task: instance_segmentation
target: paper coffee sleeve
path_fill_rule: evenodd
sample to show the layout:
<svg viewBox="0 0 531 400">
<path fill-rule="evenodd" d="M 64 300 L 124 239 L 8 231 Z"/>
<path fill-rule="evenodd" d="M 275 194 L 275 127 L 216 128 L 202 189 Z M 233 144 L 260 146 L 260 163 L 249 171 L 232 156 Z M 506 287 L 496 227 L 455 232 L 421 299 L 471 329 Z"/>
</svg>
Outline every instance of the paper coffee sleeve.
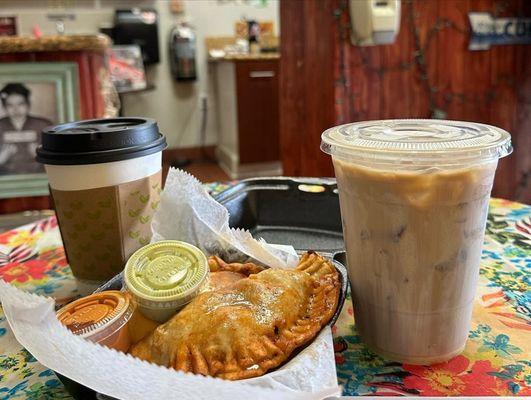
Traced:
<svg viewBox="0 0 531 400">
<path fill-rule="evenodd" d="M 121 271 L 130 255 L 139 248 L 149 243 L 151 238 L 151 224 L 153 216 L 160 203 L 161 181 L 161 170 L 155 174 L 141 179 L 116 185 L 82 190 L 61 190 L 51 189 L 61 234 L 69 264 L 75 276 L 79 279 L 94 281 L 106 281 Z"/>
</svg>

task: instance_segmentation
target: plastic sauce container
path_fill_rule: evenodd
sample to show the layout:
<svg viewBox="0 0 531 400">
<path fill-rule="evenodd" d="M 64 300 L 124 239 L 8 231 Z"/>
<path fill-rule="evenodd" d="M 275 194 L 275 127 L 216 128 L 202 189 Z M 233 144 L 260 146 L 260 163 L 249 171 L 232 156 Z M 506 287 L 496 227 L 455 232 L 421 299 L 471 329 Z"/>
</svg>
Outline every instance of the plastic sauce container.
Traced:
<svg viewBox="0 0 531 400">
<path fill-rule="evenodd" d="M 117 291 L 105 291 L 84 297 L 66 305 L 57 312 L 57 317 L 59 321 L 75 334 L 89 340 L 123 352 L 127 351 L 131 343 L 129 329 L 129 323 L 134 311 L 134 306 L 128 293 Z"/>
<path fill-rule="evenodd" d="M 148 318 L 160 322 L 165 322 L 188 303 L 198 294 L 203 284 L 207 279 L 209 270 L 206 256 L 196 247 L 187 243 L 173 240 L 168 240 L 150 244 L 136 251 L 127 262 L 124 273 L 125 286 L 132 296 L 142 314 Z"/>
</svg>

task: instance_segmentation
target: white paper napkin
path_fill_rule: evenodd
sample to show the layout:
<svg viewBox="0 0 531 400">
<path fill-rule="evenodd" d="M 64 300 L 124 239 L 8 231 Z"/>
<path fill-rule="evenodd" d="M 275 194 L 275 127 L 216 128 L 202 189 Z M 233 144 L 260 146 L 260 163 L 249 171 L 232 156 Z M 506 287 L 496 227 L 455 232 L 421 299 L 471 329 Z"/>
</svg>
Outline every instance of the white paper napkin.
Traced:
<svg viewBox="0 0 531 400">
<path fill-rule="evenodd" d="M 229 214 L 227 209 L 213 199 L 196 178 L 181 170 L 170 169 L 161 198 L 160 206 L 153 218 L 152 228 L 153 232 L 152 242 L 168 239 L 181 240 L 195 245 L 208 254 L 214 254 L 218 255 L 227 262 L 245 262 L 249 261 L 272 267 L 294 267 L 298 261 L 298 257 L 294 249 L 289 246 L 276 247 L 267 243 L 263 240 L 255 240 L 247 230 L 229 228 Z"/>
<path fill-rule="evenodd" d="M 317 339 L 294 359 L 279 370 L 261 377 L 240 381 L 229 381 L 185 373 L 148 363 L 125 354 L 91 342 L 74 335 L 56 319 L 53 299 L 26 293 L 0 280 L 0 298 L 6 317 L 17 340 L 43 365 L 53 370 L 101 393 L 121 399 L 229 399 L 233 400 L 266 399 L 319 399 L 338 394 L 338 390 L 331 333 L 329 328 L 323 330 Z"/>
</svg>

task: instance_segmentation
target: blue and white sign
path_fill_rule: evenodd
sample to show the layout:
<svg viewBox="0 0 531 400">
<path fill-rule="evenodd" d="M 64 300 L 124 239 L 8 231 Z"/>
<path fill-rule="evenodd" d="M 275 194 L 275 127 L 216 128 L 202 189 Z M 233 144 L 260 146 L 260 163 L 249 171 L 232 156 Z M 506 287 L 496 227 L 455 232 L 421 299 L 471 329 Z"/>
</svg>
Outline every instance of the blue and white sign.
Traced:
<svg viewBox="0 0 531 400">
<path fill-rule="evenodd" d="M 471 26 L 471 38 L 469 44 L 469 50 L 487 50 L 492 45 L 527 44 L 531 44 L 531 18 L 521 18 L 517 17 L 509 18 L 493 18 L 489 13 L 483 12 L 472 12 L 468 14 Z"/>
</svg>

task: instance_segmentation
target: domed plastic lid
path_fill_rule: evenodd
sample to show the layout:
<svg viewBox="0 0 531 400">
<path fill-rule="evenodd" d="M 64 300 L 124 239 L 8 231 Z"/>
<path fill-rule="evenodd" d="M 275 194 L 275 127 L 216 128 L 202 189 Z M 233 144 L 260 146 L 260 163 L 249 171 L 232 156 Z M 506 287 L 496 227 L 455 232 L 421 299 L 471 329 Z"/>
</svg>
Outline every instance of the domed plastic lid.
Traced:
<svg viewBox="0 0 531 400">
<path fill-rule="evenodd" d="M 134 308 L 127 293 L 112 290 L 94 294 L 84 297 L 66 305 L 57 312 L 57 319 L 73 333 L 87 338 L 95 335 L 102 336 L 108 336 L 127 323 L 132 315 Z"/>
<path fill-rule="evenodd" d="M 126 264 L 124 276 L 127 288 L 135 297 L 138 302 L 149 307 L 161 307 L 176 306 L 188 303 L 198 292 L 209 271 L 206 256 L 196 247 L 184 242 L 168 240 L 150 244 L 136 251 L 130 258 Z"/>
<path fill-rule="evenodd" d="M 326 153 L 337 157 L 349 159 L 361 157 L 366 160 L 388 163 L 397 163 L 406 160 L 414 163 L 421 162 L 431 162 L 435 164 L 467 164 L 478 160 L 504 157 L 512 152 L 511 137 L 509 133 L 502 129 L 492 126 L 478 123 L 442 120 L 412 119 L 398 119 L 360 122 L 343 125 L 328 129 L 322 135 L 321 149 Z"/>
<path fill-rule="evenodd" d="M 166 146 L 166 141 L 155 120 L 146 118 L 124 118 L 83 120 L 45 128 L 42 132 L 42 145 L 36 149 L 36 160 L 44 164 L 59 165 L 93 164 L 120 161 L 149 155 L 163 150 Z"/>
</svg>

